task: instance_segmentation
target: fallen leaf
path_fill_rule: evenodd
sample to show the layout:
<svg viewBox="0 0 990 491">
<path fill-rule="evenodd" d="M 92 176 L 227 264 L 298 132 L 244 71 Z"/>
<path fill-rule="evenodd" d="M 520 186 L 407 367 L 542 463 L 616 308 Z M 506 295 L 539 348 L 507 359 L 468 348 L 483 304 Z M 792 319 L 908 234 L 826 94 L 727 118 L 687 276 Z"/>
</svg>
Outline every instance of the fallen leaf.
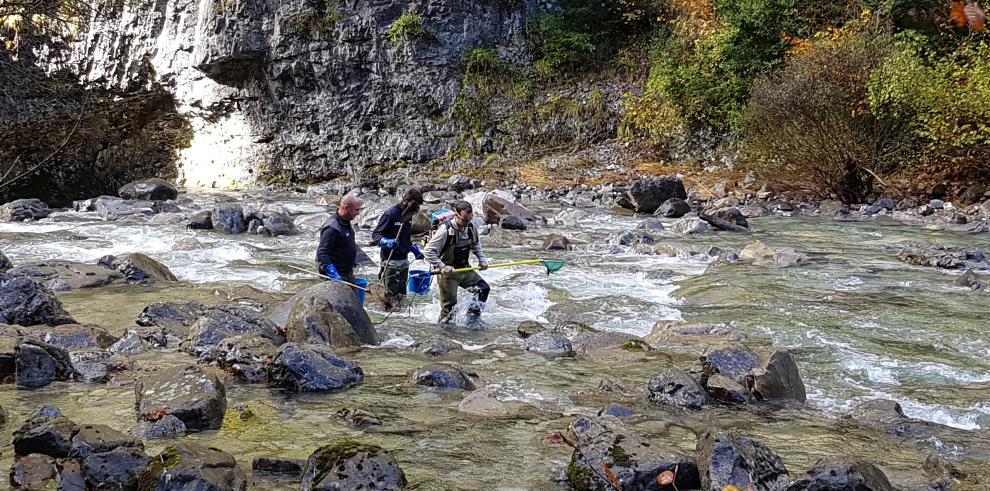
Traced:
<svg viewBox="0 0 990 491">
<path fill-rule="evenodd" d="M 669 470 L 660 473 L 657 478 L 657 482 L 660 486 L 664 487 L 668 486 L 674 482 L 675 476 L 673 472 Z"/>
<path fill-rule="evenodd" d="M 622 484 L 618 477 L 612 470 L 607 461 L 603 460 L 602 464 L 604 472 L 606 476 L 617 490 L 622 490 Z"/>
</svg>

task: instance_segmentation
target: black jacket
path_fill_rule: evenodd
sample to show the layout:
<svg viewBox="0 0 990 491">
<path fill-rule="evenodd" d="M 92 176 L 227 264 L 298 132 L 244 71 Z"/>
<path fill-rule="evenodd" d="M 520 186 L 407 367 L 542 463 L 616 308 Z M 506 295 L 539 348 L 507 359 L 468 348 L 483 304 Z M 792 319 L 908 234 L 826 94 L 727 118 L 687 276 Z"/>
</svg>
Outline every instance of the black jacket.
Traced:
<svg viewBox="0 0 990 491">
<path fill-rule="evenodd" d="M 341 275 L 346 278 L 352 277 L 358 249 L 355 240 L 355 234 L 350 222 L 342 220 L 335 214 L 325 222 L 320 231 L 320 242 L 318 247 L 316 259 L 321 274 L 325 274 L 325 268 L 327 264 L 333 264 Z"/>
<path fill-rule="evenodd" d="M 372 239 L 375 244 L 378 244 L 382 238 L 396 239 L 398 235 L 398 246 L 393 250 L 385 248 L 381 248 L 381 259 L 384 261 L 389 259 L 391 253 L 391 260 L 403 260 L 408 259 L 408 255 L 411 250 L 412 243 L 411 238 L 412 233 L 411 216 L 403 217 L 403 213 L 405 206 L 400 202 L 386 211 L 381 217 L 372 234 Z"/>
</svg>

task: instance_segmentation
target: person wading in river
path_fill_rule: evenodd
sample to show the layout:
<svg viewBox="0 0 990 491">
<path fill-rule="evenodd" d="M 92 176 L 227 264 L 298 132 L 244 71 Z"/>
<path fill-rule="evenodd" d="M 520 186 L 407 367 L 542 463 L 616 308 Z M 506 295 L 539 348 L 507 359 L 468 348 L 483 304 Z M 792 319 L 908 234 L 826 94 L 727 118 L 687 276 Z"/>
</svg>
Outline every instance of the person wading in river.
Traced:
<svg viewBox="0 0 990 491">
<path fill-rule="evenodd" d="M 381 268 L 378 276 L 388 292 L 383 300 L 385 307 L 389 309 L 400 303 L 405 294 L 408 278 L 409 264 L 408 255 L 411 251 L 416 259 L 425 258 L 419 247 L 412 243 L 412 217 L 418 212 L 423 200 L 421 192 L 417 189 L 410 189 L 404 195 L 402 200 L 384 213 L 372 233 L 372 241 L 381 247 Z"/>
<path fill-rule="evenodd" d="M 470 254 L 474 253 L 478 260 L 480 269 L 485 271 L 490 265 L 482 250 L 477 231 L 472 223 L 473 213 L 471 204 L 465 201 L 459 201 L 453 206 L 454 216 L 440 223 L 437 230 L 425 248 L 424 253 L 426 259 L 433 269 L 438 269 L 443 273 L 438 279 L 441 295 L 442 308 L 439 319 L 440 324 L 452 322 L 457 299 L 457 288 L 474 288 L 477 292 L 477 299 L 468 307 L 468 323 L 475 322 L 479 319 L 490 292 L 490 287 L 476 271 L 454 273 L 453 269 L 468 267 Z"/>
<path fill-rule="evenodd" d="M 363 201 L 353 195 L 346 195 L 341 200 L 337 212 L 324 223 L 320 231 L 320 241 L 317 251 L 316 260 L 319 272 L 335 281 L 355 282 L 354 272 L 358 250 L 355 240 L 355 234 L 350 222 L 358 216 L 363 206 Z"/>
</svg>

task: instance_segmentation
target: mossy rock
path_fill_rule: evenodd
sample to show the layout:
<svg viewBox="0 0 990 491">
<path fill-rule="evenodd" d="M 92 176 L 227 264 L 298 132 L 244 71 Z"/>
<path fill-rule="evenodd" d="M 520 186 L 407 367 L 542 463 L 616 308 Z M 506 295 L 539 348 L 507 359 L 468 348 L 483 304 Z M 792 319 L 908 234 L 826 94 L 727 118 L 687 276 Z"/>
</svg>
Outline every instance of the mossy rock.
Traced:
<svg viewBox="0 0 990 491">
<path fill-rule="evenodd" d="M 303 474 L 301 489 L 307 491 L 346 489 L 369 489 L 384 490 L 401 489 L 407 482 L 404 474 L 393 457 L 381 447 L 352 441 L 345 441 L 322 447 L 314 452 L 307 461 L 306 468 Z"/>
</svg>

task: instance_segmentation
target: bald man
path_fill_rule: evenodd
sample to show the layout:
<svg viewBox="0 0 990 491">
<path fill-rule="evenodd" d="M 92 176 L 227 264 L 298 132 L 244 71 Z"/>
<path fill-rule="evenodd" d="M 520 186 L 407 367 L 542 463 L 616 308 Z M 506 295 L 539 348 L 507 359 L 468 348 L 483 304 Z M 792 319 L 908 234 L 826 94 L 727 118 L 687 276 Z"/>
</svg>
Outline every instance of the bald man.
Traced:
<svg viewBox="0 0 990 491">
<path fill-rule="evenodd" d="M 358 216 L 363 206 L 363 201 L 353 195 L 346 195 L 341 200 L 337 212 L 324 223 L 320 231 L 320 241 L 316 257 L 317 265 L 321 274 L 325 275 L 336 281 L 345 281 L 353 283 L 355 279 L 353 273 L 358 249 L 356 244 L 354 231 L 351 225 L 351 221 Z"/>
</svg>

